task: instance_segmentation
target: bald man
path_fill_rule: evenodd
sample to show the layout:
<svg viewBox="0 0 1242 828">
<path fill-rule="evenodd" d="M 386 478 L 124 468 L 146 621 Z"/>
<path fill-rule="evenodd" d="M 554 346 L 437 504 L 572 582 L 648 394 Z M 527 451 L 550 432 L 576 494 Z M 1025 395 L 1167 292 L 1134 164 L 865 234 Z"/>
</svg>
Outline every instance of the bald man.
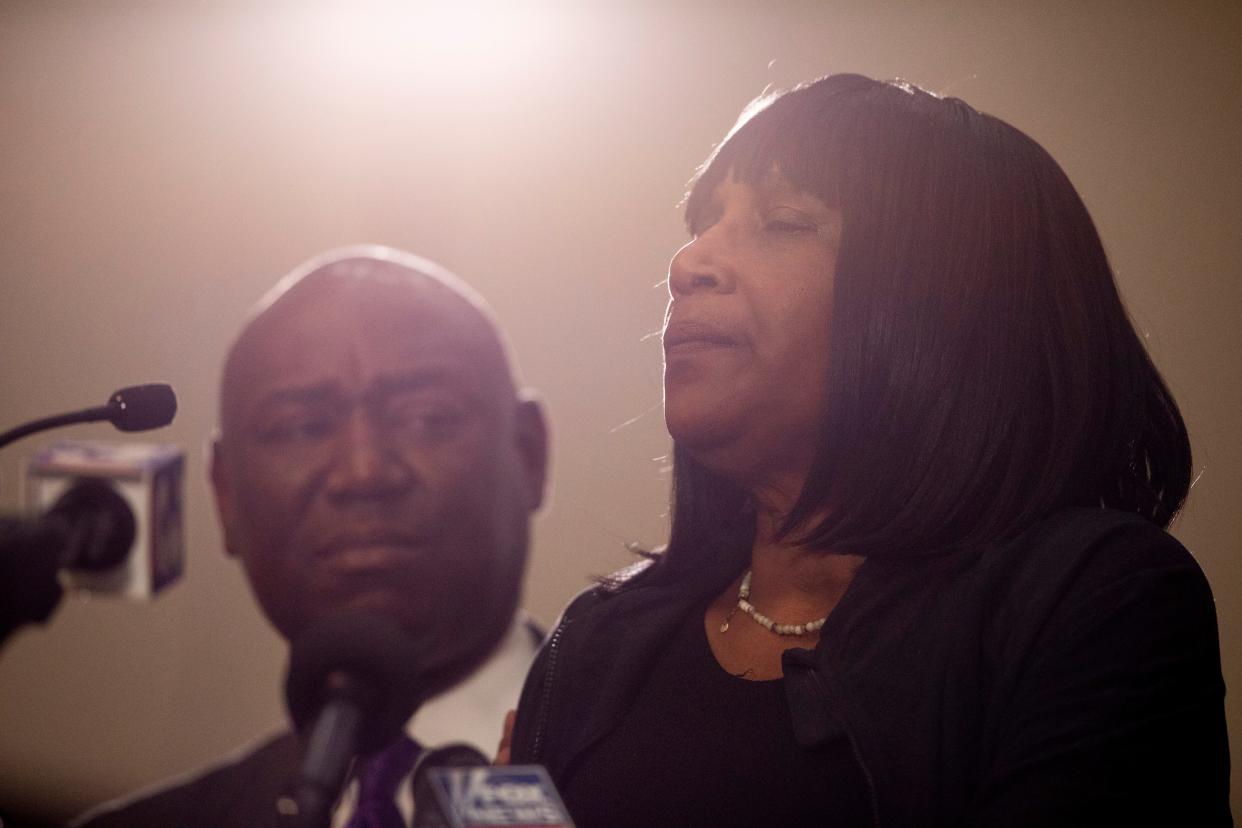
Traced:
<svg viewBox="0 0 1242 828">
<path fill-rule="evenodd" d="M 351 782 L 337 808 L 335 825 L 379 826 L 362 812 L 395 808 L 409 818 L 408 766 L 416 752 L 449 741 L 464 741 L 490 753 L 498 741 L 505 711 L 513 707 L 539 638 L 517 609 L 531 514 L 542 504 L 548 440 L 538 403 L 516 389 L 500 333 L 480 298 L 450 273 L 427 261 L 385 248 L 353 248 L 316 258 L 282 280 L 260 304 L 228 353 L 221 388 L 219 432 L 213 446 L 211 477 L 228 554 L 241 560 L 255 597 L 273 626 L 289 641 L 320 618 L 342 611 L 369 610 L 393 618 L 419 645 L 418 665 L 432 698 L 411 719 L 402 756 L 395 792 L 369 803 L 368 763 L 379 766 L 379 757 L 358 762 L 363 784 Z M 277 826 L 275 802 L 296 771 L 302 750 L 295 735 L 286 732 L 198 777 L 89 818 L 88 825 Z"/>
</svg>

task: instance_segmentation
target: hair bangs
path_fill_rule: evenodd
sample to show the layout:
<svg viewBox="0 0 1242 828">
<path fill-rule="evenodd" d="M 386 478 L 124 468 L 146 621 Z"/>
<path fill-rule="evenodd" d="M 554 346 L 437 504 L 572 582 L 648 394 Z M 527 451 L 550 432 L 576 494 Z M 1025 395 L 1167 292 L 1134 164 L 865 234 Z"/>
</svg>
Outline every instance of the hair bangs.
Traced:
<svg viewBox="0 0 1242 828">
<path fill-rule="evenodd" d="M 717 186 L 731 175 L 738 182 L 758 187 L 775 175 L 831 207 L 840 207 L 841 173 L 850 141 L 850 119 L 842 117 L 841 99 L 819 108 L 807 107 L 797 100 L 799 89 L 781 95 L 763 94 L 748 105 L 723 141 L 717 146 L 692 179 L 685 203 L 685 220 L 688 228 L 693 228 Z"/>
</svg>

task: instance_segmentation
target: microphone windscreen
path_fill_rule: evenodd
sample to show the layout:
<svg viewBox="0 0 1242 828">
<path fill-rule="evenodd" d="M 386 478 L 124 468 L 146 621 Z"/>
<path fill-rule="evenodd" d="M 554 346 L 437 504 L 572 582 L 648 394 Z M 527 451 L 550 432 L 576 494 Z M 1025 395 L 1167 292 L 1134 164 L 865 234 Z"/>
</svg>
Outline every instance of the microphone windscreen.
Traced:
<svg viewBox="0 0 1242 828">
<path fill-rule="evenodd" d="M 172 387 L 166 384 L 156 383 L 128 387 L 116 391 L 111 397 L 107 405 L 110 420 L 120 431 L 141 431 L 165 426 L 172 422 L 177 410 L 177 402 Z"/>
<path fill-rule="evenodd" d="M 109 570 L 125 561 L 137 536 L 137 524 L 127 500 L 104 479 L 96 477 L 78 478 L 62 493 L 49 511 L 48 516 L 61 522 L 67 537 L 64 553 L 64 566 L 95 572 Z"/>
<path fill-rule="evenodd" d="M 363 754 L 381 748 L 395 739 L 424 697 L 418 676 L 416 647 L 411 637 L 393 620 L 373 613 L 352 612 L 331 615 L 311 625 L 292 641 L 286 685 L 286 699 L 292 720 L 300 731 L 311 725 L 328 698 L 332 674 L 345 674 L 353 685 L 365 688 L 364 696 L 355 699 L 363 708 L 363 721 L 357 748 Z"/>
</svg>

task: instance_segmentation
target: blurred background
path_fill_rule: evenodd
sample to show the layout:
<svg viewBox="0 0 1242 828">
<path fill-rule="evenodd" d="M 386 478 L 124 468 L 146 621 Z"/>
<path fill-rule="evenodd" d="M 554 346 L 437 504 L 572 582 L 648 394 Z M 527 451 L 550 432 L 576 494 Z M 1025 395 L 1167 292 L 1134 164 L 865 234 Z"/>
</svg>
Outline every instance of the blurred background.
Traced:
<svg viewBox="0 0 1242 828">
<path fill-rule="evenodd" d="M 393 244 L 446 264 L 490 298 L 516 349 L 525 381 L 541 390 L 551 413 L 554 441 L 553 496 L 537 522 L 525 602 L 546 624 L 590 578 L 629 562 L 626 543 L 659 544 L 665 532 L 667 487 L 658 341 L 667 260 L 684 238 L 678 206 L 691 173 L 748 100 L 765 89 L 843 70 L 906 79 L 1004 118 L 1038 139 L 1065 167 L 1095 216 L 1132 315 L 1183 408 L 1192 435 L 1198 480 L 1175 533 L 1197 556 L 1216 592 L 1233 743 L 1242 742 L 1242 517 L 1242 373 L 1239 369 L 1242 241 L 1242 4 L 1236 0 L 1020 2 L 521 3 L 65 2 L 6 0 L 0 17 L 0 430 L 44 414 L 101 403 L 118 385 L 165 380 L 176 388 L 182 408 L 173 426 L 138 438 L 187 448 L 187 577 L 153 604 L 72 597 L 48 626 L 25 629 L 0 654 L 0 804 L 54 820 L 163 777 L 195 768 L 282 724 L 283 646 L 255 609 L 239 566 L 224 556 L 205 480 L 204 448 L 213 424 L 220 362 L 245 310 L 277 277 L 316 252 L 357 241 Z M 44 434 L 0 453 L 0 510 L 21 509 L 23 458 L 54 437 Z M 84 426 L 54 436 L 116 438 L 110 426 Z M 1235 769 L 1234 802 L 1242 804 L 1242 775 Z"/>
</svg>

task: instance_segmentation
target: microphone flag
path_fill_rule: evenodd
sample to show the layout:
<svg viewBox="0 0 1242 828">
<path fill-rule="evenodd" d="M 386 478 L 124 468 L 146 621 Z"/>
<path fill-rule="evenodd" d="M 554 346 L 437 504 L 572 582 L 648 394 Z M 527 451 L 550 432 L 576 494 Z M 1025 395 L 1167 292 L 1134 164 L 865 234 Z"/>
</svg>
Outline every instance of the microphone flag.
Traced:
<svg viewBox="0 0 1242 828">
<path fill-rule="evenodd" d="M 537 764 L 524 766 L 432 767 L 427 772 L 427 786 L 437 801 L 431 812 L 444 815 L 444 821 L 435 820 L 446 828 L 573 828 L 573 824 L 546 770 Z M 427 815 L 423 806 L 418 806 L 416 819 Z"/>
<path fill-rule="evenodd" d="M 79 440 L 61 440 L 39 449 L 28 461 L 26 472 L 26 501 L 34 511 L 45 513 L 85 484 L 109 486 L 124 501 L 133 517 L 134 538 L 128 552 L 119 563 L 102 569 L 69 563 L 62 572 L 70 586 L 101 594 L 109 594 L 136 600 L 149 599 L 182 576 L 184 558 L 184 541 L 182 491 L 185 452 L 178 446 Z"/>
</svg>

